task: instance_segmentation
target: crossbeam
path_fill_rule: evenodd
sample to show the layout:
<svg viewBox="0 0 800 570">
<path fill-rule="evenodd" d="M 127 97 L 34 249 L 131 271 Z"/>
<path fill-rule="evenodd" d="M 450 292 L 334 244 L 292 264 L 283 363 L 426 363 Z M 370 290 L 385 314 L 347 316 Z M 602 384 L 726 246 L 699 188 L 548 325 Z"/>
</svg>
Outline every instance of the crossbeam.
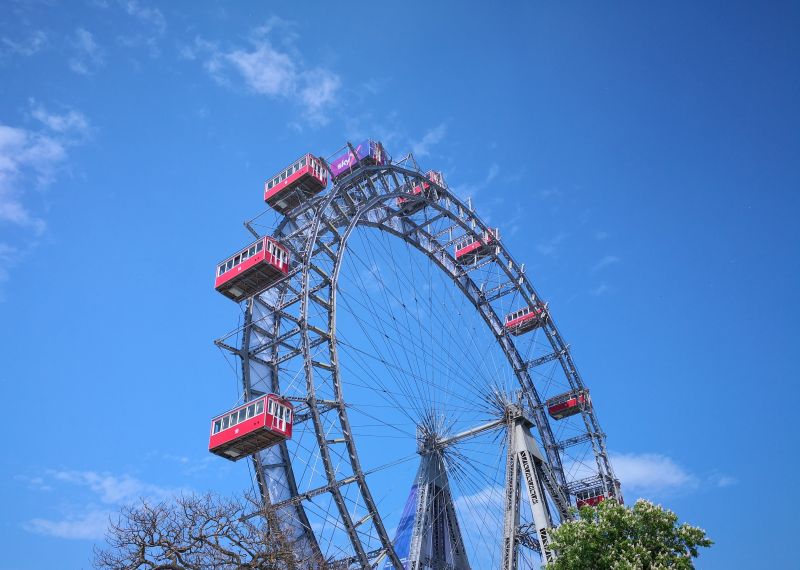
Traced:
<svg viewBox="0 0 800 570">
<path fill-rule="evenodd" d="M 429 452 L 435 450 L 441 450 L 447 447 L 469 438 L 474 437 L 483 433 L 501 426 L 505 424 L 505 420 L 501 418 L 451 436 L 443 438 L 435 438 L 429 443 L 425 441 L 420 442 L 420 446 L 419 453 Z"/>
</svg>

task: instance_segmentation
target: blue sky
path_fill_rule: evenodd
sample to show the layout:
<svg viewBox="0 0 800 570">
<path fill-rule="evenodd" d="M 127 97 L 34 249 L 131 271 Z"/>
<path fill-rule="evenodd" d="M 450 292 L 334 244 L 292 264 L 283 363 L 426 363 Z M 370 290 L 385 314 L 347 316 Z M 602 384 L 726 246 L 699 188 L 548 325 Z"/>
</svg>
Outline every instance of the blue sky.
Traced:
<svg viewBox="0 0 800 570">
<path fill-rule="evenodd" d="M 792 360 L 798 348 L 798 140 L 798 6 L 786 3 L 512 3 L 500 10 L 486 3 L 371 4 L 365 11 L 293 4 L 95 2 L 4 2 L 0 31 L 0 335 L 4 363 L 0 378 L 7 433 L 0 487 L 0 530 L 7 545 L 4 569 L 86 568 L 109 513 L 139 496 L 164 497 L 181 490 L 234 493 L 252 486 L 246 465 L 222 463 L 205 452 L 208 419 L 236 402 L 236 376 L 211 341 L 236 326 L 239 310 L 212 289 L 214 264 L 249 240 L 240 222 L 263 211 L 262 181 L 306 151 L 327 156 L 349 139 L 378 138 L 396 157 L 412 150 L 423 167 L 441 169 L 455 192 L 472 198 L 479 213 L 503 229 L 503 239 L 545 297 L 589 386 L 629 501 L 640 495 L 663 503 L 707 530 L 717 545 L 700 557 L 699 568 L 786 567 L 796 526 L 790 511 L 797 433 L 790 403 L 799 397 Z"/>
</svg>

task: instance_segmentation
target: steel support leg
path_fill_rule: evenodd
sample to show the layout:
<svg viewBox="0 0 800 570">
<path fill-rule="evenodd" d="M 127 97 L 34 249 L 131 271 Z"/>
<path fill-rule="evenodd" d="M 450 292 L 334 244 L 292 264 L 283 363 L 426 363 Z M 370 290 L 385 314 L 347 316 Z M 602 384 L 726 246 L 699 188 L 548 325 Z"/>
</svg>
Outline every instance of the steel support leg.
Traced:
<svg viewBox="0 0 800 570">
<path fill-rule="evenodd" d="M 549 548 L 550 541 L 549 530 L 553 525 L 547 505 L 542 482 L 542 466 L 544 459 L 535 440 L 530 431 L 530 422 L 520 415 L 510 420 L 508 432 L 508 448 L 505 499 L 505 512 L 503 546 L 503 570 L 517 570 L 517 535 L 520 524 L 520 501 L 523 487 L 528 500 L 539 542 L 543 562 L 552 562 L 556 554 Z"/>
</svg>

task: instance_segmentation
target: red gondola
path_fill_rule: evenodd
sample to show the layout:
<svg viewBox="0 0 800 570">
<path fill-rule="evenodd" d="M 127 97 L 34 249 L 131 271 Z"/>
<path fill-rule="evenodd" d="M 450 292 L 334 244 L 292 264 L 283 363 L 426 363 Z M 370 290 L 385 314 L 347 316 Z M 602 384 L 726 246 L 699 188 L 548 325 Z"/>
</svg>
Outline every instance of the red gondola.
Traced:
<svg viewBox="0 0 800 570">
<path fill-rule="evenodd" d="M 537 328 L 542 325 L 546 316 L 545 310 L 545 306 L 537 302 L 534 307 L 527 306 L 523 308 L 508 314 L 505 318 L 504 328 L 509 333 L 516 336 Z"/>
<path fill-rule="evenodd" d="M 308 198 L 320 192 L 327 186 L 328 178 L 328 172 L 321 160 L 310 154 L 306 154 L 283 171 L 266 181 L 264 199 L 270 206 L 281 213 L 285 214 Z"/>
<path fill-rule="evenodd" d="M 607 497 L 602 486 L 598 486 L 576 492 L 576 504 L 579 509 L 586 506 L 595 506 L 606 499 Z"/>
<path fill-rule="evenodd" d="M 579 413 L 587 406 L 591 405 L 591 401 L 589 396 L 588 391 L 572 391 L 554 397 L 549 399 L 545 402 L 550 416 L 557 420 L 563 419 Z"/>
<path fill-rule="evenodd" d="M 438 200 L 438 193 L 435 188 L 430 192 L 430 183 L 426 181 L 421 184 L 417 184 L 411 191 L 409 196 L 401 196 L 396 199 L 396 203 L 402 215 L 409 215 L 417 212 L 421 210 L 427 205 L 426 200 L 419 199 L 423 194 L 428 200 Z M 443 177 L 440 172 L 431 170 L 425 175 L 429 180 L 439 186 L 443 186 Z"/>
<path fill-rule="evenodd" d="M 457 262 L 464 264 L 470 264 L 491 254 L 496 244 L 499 240 L 499 229 L 490 229 L 477 239 L 471 235 L 467 235 L 457 242 L 455 246 L 455 258 Z"/>
<path fill-rule="evenodd" d="M 273 238 L 265 236 L 220 264 L 218 266 L 215 284 L 215 289 L 232 300 L 239 302 L 262 291 L 277 282 L 288 273 L 289 265 L 289 255 L 287 249 Z"/>
<path fill-rule="evenodd" d="M 276 444 L 291 438 L 294 416 L 292 403 L 274 394 L 267 394 L 234 409 L 212 420 L 209 447 L 209 451 L 231 461 L 235 461 Z"/>
</svg>

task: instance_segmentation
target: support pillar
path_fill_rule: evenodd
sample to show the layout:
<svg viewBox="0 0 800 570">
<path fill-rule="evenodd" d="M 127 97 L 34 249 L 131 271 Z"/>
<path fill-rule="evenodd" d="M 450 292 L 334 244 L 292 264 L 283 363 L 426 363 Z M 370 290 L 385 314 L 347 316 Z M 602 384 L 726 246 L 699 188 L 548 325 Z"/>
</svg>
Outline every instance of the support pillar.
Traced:
<svg viewBox="0 0 800 570">
<path fill-rule="evenodd" d="M 520 500 L 524 489 L 530 508 L 543 562 L 548 563 L 555 559 L 555 553 L 549 548 L 550 540 L 549 531 L 553 525 L 544 492 L 543 483 L 545 477 L 544 466 L 544 458 L 530 430 L 532 424 L 515 406 L 508 413 L 508 447 L 505 494 L 505 509 L 502 570 L 516 570 L 517 564 L 518 531 L 520 526 Z"/>
<path fill-rule="evenodd" d="M 455 509 L 441 449 L 421 452 L 421 463 L 400 521 L 394 541 L 395 551 L 406 570 L 470 570 L 462 536 Z M 394 568 L 388 560 L 383 570 L 404 570 Z"/>
</svg>

